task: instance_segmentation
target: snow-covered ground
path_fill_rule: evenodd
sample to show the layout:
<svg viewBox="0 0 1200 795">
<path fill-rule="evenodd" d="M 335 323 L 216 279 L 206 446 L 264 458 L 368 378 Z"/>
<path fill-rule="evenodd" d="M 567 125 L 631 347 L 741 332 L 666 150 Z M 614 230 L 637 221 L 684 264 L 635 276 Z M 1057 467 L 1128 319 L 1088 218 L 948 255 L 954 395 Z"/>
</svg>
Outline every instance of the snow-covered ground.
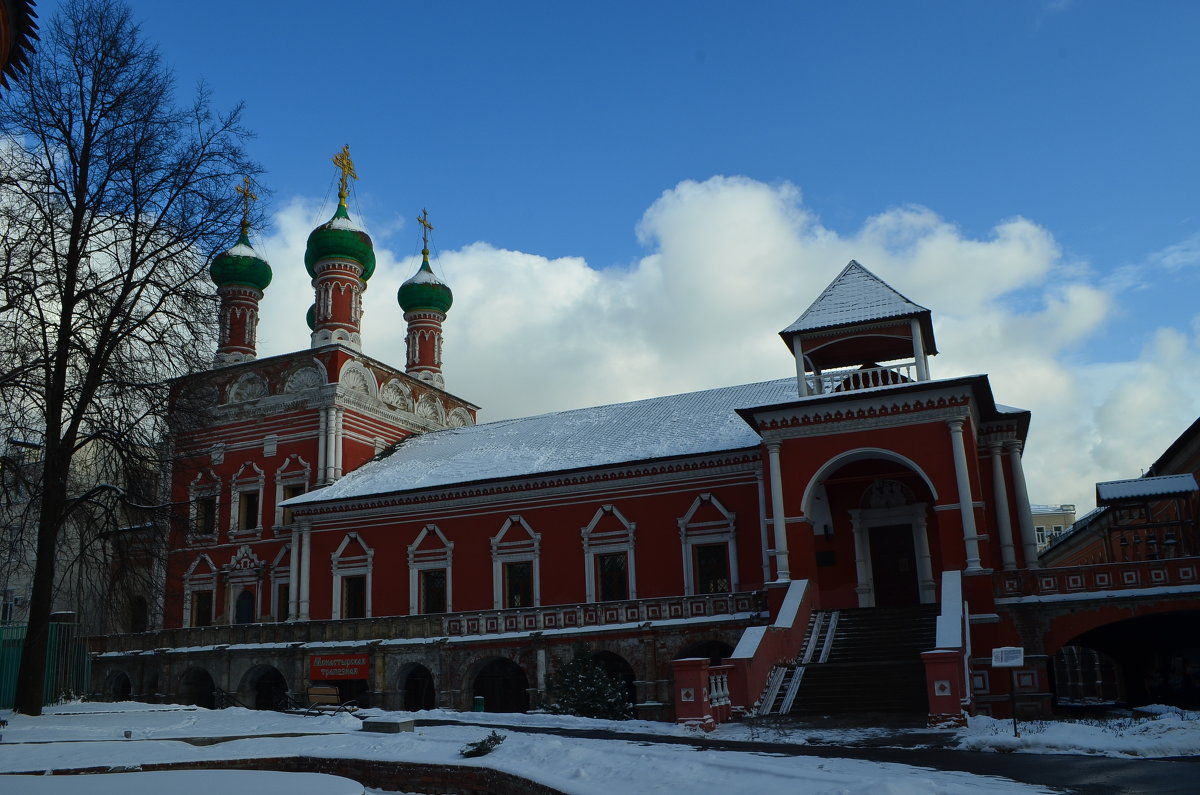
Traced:
<svg viewBox="0 0 1200 795">
<path fill-rule="evenodd" d="M 621 793 L 725 792 L 913 795 L 931 793 L 1026 793 L 1047 791 L 1003 779 L 859 760 L 696 749 L 688 745 L 648 743 L 634 739 L 592 739 L 522 732 L 521 727 L 550 727 L 678 736 L 690 734 L 688 729 L 665 723 L 599 721 L 561 716 L 445 712 L 393 713 L 371 712 L 376 715 L 462 721 L 451 725 L 420 727 L 413 733 L 381 734 L 361 732 L 359 719 L 347 715 L 309 718 L 233 708 L 219 711 L 157 705 L 72 703 L 50 708 L 38 719 L 0 711 L 7 723 L 0 746 L 0 773 L 167 762 L 203 764 L 209 760 L 299 755 L 494 767 L 579 795 Z M 1140 757 L 1200 754 L 1200 716 L 1163 708 L 1146 721 L 1116 720 L 1105 725 L 1021 723 L 1021 739 L 1013 739 L 1011 722 L 976 717 L 950 741 L 965 749 L 1046 753 L 1080 753 Z M 781 726 L 729 724 L 706 736 L 724 740 L 851 744 L 903 734 L 906 746 L 946 739 L 945 735 L 916 730 L 847 729 L 834 731 L 788 730 Z M 489 728 L 473 724 L 504 724 L 505 741 L 486 758 L 464 759 L 459 748 L 488 734 Z M 184 795 L 188 776 L 210 776 L 212 772 L 189 774 L 165 789 L 147 773 L 133 774 L 139 785 L 122 784 L 122 792 L 163 791 Z M 296 781 L 282 789 L 292 795 L 342 795 L 341 784 Z M 248 791 L 261 795 L 274 790 L 248 779 L 220 787 L 227 794 Z M 63 794 L 97 791 L 63 776 L 55 785 L 77 789 L 36 789 L 28 792 Z M 232 738 L 212 745 L 192 745 L 183 739 Z"/>
</svg>

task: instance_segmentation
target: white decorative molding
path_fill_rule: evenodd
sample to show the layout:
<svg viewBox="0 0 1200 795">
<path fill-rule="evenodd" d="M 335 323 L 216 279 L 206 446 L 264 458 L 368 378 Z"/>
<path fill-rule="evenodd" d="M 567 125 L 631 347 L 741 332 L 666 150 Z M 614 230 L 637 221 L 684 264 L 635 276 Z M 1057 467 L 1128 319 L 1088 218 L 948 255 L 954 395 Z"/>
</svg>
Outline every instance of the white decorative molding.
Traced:
<svg viewBox="0 0 1200 795">
<path fill-rule="evenodd" d="M 339 378 L 339 383 L 349 391 L 369 396 L 375 396 L 379 393 L 375 377 L 361 362 L 350 360 L 343 366 Z"/>
<path fill-rule="evenodd" d="M 287 376 L 283 392 L 288 393 L 297 393 L 323 384 L 324 380 L 321 373 L 316 366 L 302 366 L 294 370 Z"/>
<path fill-rule="evenodd" d="M 269 395 L 269 390 L 266 380 L 257 373 L 246 373 L 235 380 L 228 390 L 226 402 L 232 403 L 243 402 L 257 399 Z"/>
<path fill-rule="evenodd" d="M 340 620 L 343 616 L 343 578 L 357 576 L 365 576 L 365 617 L 372 616 L 373 564 L 374 550 L 368 547 L 357 533 L 352 532 L 346 535 L 336 550 L 331 556 L 331 569 L 333 578 L 331 618 Z"/>
<path fill-rule="evenodd" d="M 507 607 L 504 603 L 504 565 L 512 563 L 531 562 L 532 578 L 533 604 L 521 607 L 540 607 L 540 534 L 534 532 L 522 517 L 514 514 L 506 519 L 497 535 L 490 539 L 491 552 L 493 564 L 493 584 L 494 610 Z M 513 540 L 504 540 L 513 526 L 521 529 L 513 534 L 524 536 Z"/>
<path fill-rule="evenodd" d="M 726 558 L 729 577 L 728 592 L 738 591 L 738 562 L 736 544 L 736 515 L 726 509 L 720 501 L 710 493 L 706 492 L 697 496 L 683 516 L 677 520 L 680 535 L 685 594 L 690 596 L 696 594 L 695 571 L 695 547 L 722 544 L 726 546 Z M 720 519 L 696 521 L 697 512 L 707 508 L 715 509 Z"/>
<path fill-rule="evenodd" d="M 629 521 L 614 505 L 606 504 L 598 508 L 588 525 L 580 529 L 584 554 L 585 588 L 585 598 L 589 603 L 598 601 L 598 565 L 600 556 L 623 553 L 626 557 L 627 593 L 625 599 L 636 599 L 635 536 L 636 524 Z M 610 520 L 606 524 L 611 527 L 614 520 L 618 526 L 615 530 L 596 530 L 604 519 Z"/>
<path fill-rule="evenodd" d="M 414 411 L 414 403 L 410 388 L 404 384 L 397 378 L 392 378 L 387 381 L 380 390 L 379 399 L 386 405 L 394 410 L 410 412 Z"/>
<path fill-rule="evenodd" d="M 413 615 L 420 614 L 424 606 L 420 603 L 420 592 L 419 587 L 422 572 L 432 570 L 444 569 L 446 573 L 445 612 L 453 612 L 452 601 L 452 567 L 454 543 L 448 540 L 436 524 L 426 524 L 407 548 L 409 572 L 409 613 Z M 421 548 L 427 539 L 431 539 L 432 546 Z"/>
</svg>

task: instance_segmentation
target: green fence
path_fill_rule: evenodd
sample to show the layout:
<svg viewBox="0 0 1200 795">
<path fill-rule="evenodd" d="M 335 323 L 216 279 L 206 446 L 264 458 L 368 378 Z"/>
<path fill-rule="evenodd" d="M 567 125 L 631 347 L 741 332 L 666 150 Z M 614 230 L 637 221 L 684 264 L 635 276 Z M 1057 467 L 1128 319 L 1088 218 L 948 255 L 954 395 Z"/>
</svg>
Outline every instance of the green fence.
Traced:
<svg viewBox="0 0 1200 795">
<path fill-rule="evenodd" d="M 43 704 L 52 704 L 64 697 L 87 694 L 89 690 L 91 662 L 84 643 L 77 635 L 77 625 L 73 623 L 50 623 L 49 628 L 49 642 L 45 682 L 43 692 Z M 17 677 L 26 629 L 24 625 L 0 626 L 0 709 L 11 709 L 15 702 Z"/>
</svg>

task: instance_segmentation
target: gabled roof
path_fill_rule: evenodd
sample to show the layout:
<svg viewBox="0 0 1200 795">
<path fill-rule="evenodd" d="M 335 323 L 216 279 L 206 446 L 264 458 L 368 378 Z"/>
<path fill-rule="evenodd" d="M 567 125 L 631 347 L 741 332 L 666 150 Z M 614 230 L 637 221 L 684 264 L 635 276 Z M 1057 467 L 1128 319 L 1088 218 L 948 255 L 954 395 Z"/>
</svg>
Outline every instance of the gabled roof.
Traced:
<svg viewBox="0 0 1200 795">
<path fill-rule="evenodd" d="M 426 433 L 410 437 L 395 446 L 391 454 L 371 462 L 328 487 L 288 500 L 289 506 L 543 474 L 688 455 L 698 455 L 756 447 L 762 440 L 755 430 L 746 425 L 736 411 L 742 407 L 797 400 L 795 377 L 780 380 L 721 388 L 645 400 L 573 410 Z"/>
<path fill-rule="evenodd" d="M 1131 479 L 1096 483 L 1097 503 L 1102 504 L 1124 499 L 1165 496 L 1200 491 L 1195 477 L 1190 473 L 1185 474 Z"/>
<path fill-rule="evenodd" d="M 843 270 L 796 321 L 779 333 L 786 337 L 794 334 L 892 318 L 903 318 L 929 314 L 929 310 L 912 302 L 876 276 L 856 261 L 852 259 Z"/>
</svg>

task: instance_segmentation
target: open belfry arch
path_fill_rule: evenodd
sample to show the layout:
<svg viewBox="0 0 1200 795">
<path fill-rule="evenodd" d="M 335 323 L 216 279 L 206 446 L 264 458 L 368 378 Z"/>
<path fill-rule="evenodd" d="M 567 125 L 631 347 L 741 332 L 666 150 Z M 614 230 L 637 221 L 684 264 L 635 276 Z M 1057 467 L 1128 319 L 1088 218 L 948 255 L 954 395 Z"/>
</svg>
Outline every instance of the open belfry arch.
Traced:
<svg viewBox="0 0 1200 795">
<path fill-rule="evenodd" d="M 421 256 L 396 296 L 407 331 L 403 370 L 373 357 L 361 298 L 376 268 L 372 239 L 349 211 L 348 194 L 358 169 L 345 148 L 335 156 L 340 198 L 331 218 L 309 234 L 304 260 L 276 273 L 253 249 L 247 222 L 236 245 L 216 258 L 210 270 L 221 301 L 220 337 L 212 369 L 176 382 L 171 499 L 177 506 L 166 559 L 164 631 L 121 639 L 96 664 L 97 687 L 114 689 L 108 675 L 171 683 L 179 699 L 244 686 L 228 672 L 275 670 L 294 688 L 310 686 L 321 670 L 345 673 L 339 688 L 363 704 L 389 708 L 468 707 L 476 695 L 497 710 L 543 707 L 547 678 L 581 640 L 602 651 L 625 682 L 640 716 L 710 726 L 737 713 L 901 707 L 956 721 L 969 708 L 1006 709 L 1001 680 L 971 648 L 1028 644 L 1031 663 L 1017 680 L 1047 706 L 1050 662 L 1018 615 L 1029 588 L 1057 588 L 1054 574 L 1037 569 L 1037 545 L 1022 462 L 1030 412 L 996 403 L 987 375 L 934 379 L 930 361 L 938 352 L 931 312 L 852 260 L 780 336 L 796 363 L 787 378 L 477 424 L 477 406 L 445 390 L 454 363 L 442 361 L 442 334 L 454 296 L 430 263 L 430 214 L 419 214 Z M 310 334 L 293 353 L 257 359 L 254 330 L 260 298 L 275 276 L 311 282 Z M 848 691 L 821 677 L 839 653 L 861 674 Z M 886 657 L 867 661 L 849 640 L 856 631 Z M 1094 582 L 1138 582 L 1139 572 L 1108 572 Z M 1067 616 L 1045 646 L 1056 651 L 1069 629 Z M 272 702 L 280 679 L 272 675 L 261 702 Z M 1064 588 L 1082 588 L 1080 573 L 1062 580 Z"/>
</svg>

